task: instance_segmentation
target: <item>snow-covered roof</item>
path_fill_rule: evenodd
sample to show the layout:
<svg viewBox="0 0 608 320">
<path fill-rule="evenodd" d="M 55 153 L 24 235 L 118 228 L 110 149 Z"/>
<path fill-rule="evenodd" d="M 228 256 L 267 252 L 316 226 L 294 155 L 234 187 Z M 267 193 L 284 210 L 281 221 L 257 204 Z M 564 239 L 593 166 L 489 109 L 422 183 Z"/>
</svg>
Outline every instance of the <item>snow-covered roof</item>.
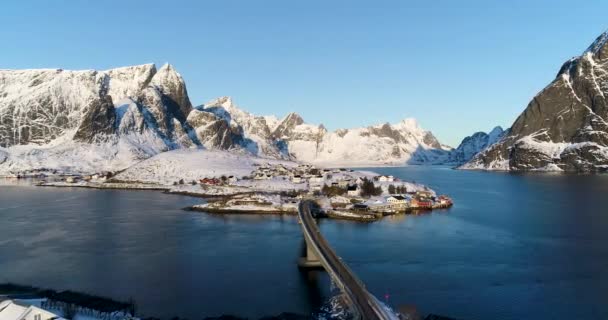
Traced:
<svg viewBox="0 0 608 320">
<path fill-rule="evenodd" d="M 7 300 L 0 302 L 0 320 L 51 320 L 49 319 L 65 320 L 56 314 L 32 305 L 26 306 L 20 304 L 12 300 Z"/>
</svg>

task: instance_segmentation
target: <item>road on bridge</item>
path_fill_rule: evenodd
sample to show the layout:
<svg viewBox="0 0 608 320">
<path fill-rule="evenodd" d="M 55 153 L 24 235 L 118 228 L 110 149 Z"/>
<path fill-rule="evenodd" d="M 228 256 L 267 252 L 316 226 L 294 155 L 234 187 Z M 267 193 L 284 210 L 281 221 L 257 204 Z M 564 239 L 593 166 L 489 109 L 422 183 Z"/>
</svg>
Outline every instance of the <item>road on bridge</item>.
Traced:
<svg viewBox="0 0 608 320">
<path fill-rule="evenodd" d="M 363 284 L 336 254 L 322 235 L 313 216 L 313 207 L 317 205 L 311 200 L 302 200 L 299 205 L 299 217 L 302 224 L 304 235 L 307 239 L 307 245 L 311 245 L 325 269 L 330 275 L 335 284 L 342 290 L 358 317 L 362 319 L 398 319 L 398 317 L 390 312 L 380 303 L 378 299 L 368 292 Z"/>
</svg>

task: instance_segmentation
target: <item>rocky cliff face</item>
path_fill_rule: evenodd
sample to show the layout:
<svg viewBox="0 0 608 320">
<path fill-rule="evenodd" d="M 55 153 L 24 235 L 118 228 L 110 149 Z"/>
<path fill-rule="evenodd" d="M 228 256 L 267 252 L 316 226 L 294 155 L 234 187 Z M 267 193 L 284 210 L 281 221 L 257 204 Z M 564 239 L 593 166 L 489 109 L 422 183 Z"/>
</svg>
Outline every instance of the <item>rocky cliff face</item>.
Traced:
<svg viewBox="0 0 608 320">
<path fill-rule="evenodd" d="M 606 99 L 608 95 L 608 33 L 604 33 L 580 56 L 569 60 L 562 66 L 554 80 L 534 98 L 514 123 L 508 135 L 498 143 L 476 156 L 462 168 L 474 168 L 504 170 L 554 170 L 577 171 L 600 171 L 608 169 L 608 107 Z"/>
<path fill-rule="evenodd" d="M 169 64 L 158 70 L 151 64 L 102 71 L 28 70 L 0 70 L 0 146 L 6 148 L 3 165 L 0 171 L 13 171 L 37 169 L 70 171 L 81 171 L 90 168 L 102 168 L 106 170 L 118 170 L 140 160 L 170 149 L 200 144 L 185 118 L 192 108 L 183 79 Z"/>
<path fill-rule="evenodd" d="M 9 70 L 0 70 L 0 145 L 5 147 L 28 144 L 45 144 L 65 135 L 72 135 L 75 141 L 90 142 L 115 138 L 115 134 L 142 133 L 144 122 L 147 127 L 153 127 L 166 143 L 166 148 L 171 148 L 179 138 L 176 133 L 190 130 L 186 122 L 186 117 L 192 107 L 188 98 L 183 78 L 169 65 L 165 65 L 158 72 L 153 64 L 100 71 L 28 70 L 19 71 Z M 139 110 L 140 126 L 131 128 L 129 124 L 117 122 L 116 110 L 127 98 L 140 106 Z M 126 119 L 133 119 L 134 115 L 132 112 Z"/>
<path fill-rule="evenodd" d="M 500 126 L 494 127 L 494 129 L 487 133 L 483 132 L 477 132 L 470 136 L 464 138 L 458 147 L 451 151 L 445 163 L 446 164 L 459 166 L 471 160 L 476 155 L 495 143 L 507 133 Z"/>
</svg>

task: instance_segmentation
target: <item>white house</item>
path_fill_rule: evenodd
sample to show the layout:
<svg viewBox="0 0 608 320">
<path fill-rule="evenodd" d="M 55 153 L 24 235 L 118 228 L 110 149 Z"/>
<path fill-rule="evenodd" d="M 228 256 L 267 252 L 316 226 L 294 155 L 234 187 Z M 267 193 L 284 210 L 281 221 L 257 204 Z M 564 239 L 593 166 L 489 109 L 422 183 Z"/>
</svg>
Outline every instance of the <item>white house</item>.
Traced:
<svg viewBox="0 0 608 320">
<path fill-rule="evenodd" d="M 387 176 L 383 175 L 378 178 L 379 183 L 380 182 L 392 182 L 394 181 L 394 177 L 391 175 Z"/>
<path fill-rule="evenodd" d="M 338 186 L 342 188 L 346 188 L 351 184 L 351 180 L 341 180 L 339 181 L 338 182 Z"/>
<path fill-rule="evenodd" d="M 407 200 L 405 197 L 398 195 L 394 195 L 396 196 L 390 196 L 386 198 L 387 201 L 391 206 L 392 207 L 396 209 L 402 209 L 407 207 Z"/>
<path fill-rule="evenodd" d="M 359 196 L 360 192 L 358 186 L 356 185 L 350 185 L 352 186 L 348 186 L 347 191 L 348 196 Z"/>
<path fill-rule="evenodd" d="M 294 175 L 292 178 L 292 182 L 295 183 L 301 183 L 302 181 L 302 177 L 299 175 Z"/>
<path fill-rule="evenodd" d="M 232 176 L 229 176 L 227 180 L 228 180 L 228 182 L 232 184 L 232 183 L 236 183 L 238 180 L 239 179 L 235 176 L 231 175 Z"/>
<path fill-rule="evenodd" d="M 321 183 L 325 181 L 324 177 L 320 175 L 318 175 L 311 177 L 309 180 L 309 182 L 314 183 Z"/>
<path fill-rule="evenodd" d="M 370 203 L 368 203 L 368 205 L 371 211 L 378 212 L 388 212 L 392 211 L 393 207 L 389 204 L 378 200 Z"/>
<path fill-rule="evenodd" d="M 24 303 L 13 301 L 15 300 L 5 300 L 0 303 L 0 320 L 65 320 L 65 319 L 49 311 L 45 310 L 33 305 L 28 305 Z"/>
</svg>

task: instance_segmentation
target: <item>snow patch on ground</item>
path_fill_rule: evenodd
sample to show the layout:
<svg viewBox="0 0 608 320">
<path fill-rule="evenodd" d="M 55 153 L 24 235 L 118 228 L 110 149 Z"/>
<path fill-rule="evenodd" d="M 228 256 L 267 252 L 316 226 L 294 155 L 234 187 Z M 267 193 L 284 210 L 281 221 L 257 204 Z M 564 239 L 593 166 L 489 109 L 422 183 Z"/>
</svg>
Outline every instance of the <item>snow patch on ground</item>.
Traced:
<svg viewBox="0 0 608 320">
<path fill-rule="evenodd" d="M 208 176 L 208 178 L 234 175 L 239 178 L 250 175 L 257 165 L 269 163 L 272 164 L 282 164 L 286 166 L 296 166 L 297 163 L 289 161 L 254 157 L 250 155 L 224 151 L 214 150 L 187 149 L 164 152 L 143 161 L 118 174 L 114 178 L 120 181 L 127 181 L 149 183 L 156 183 L 166 185 L 171 185 L 182 178 L 186 182 L 197 181 Z"/>
<path fill-rule="evenodd" d="M 105 171 L 114 171 L 124 169 L 148 157 L 165 150 L 166 146 L 161 142 L 152 145 L 149 140 L 133 135 L 110 139 L 106 142 L 94 144 L 83 143 L 72 141 L 73 131 L 47 145 L 15 145 L 0 151 L 0 176 L 10 176 L 33 170 L 51 172 L 55 171 L 59 174 L 90 174 Z"/>
</svg>

